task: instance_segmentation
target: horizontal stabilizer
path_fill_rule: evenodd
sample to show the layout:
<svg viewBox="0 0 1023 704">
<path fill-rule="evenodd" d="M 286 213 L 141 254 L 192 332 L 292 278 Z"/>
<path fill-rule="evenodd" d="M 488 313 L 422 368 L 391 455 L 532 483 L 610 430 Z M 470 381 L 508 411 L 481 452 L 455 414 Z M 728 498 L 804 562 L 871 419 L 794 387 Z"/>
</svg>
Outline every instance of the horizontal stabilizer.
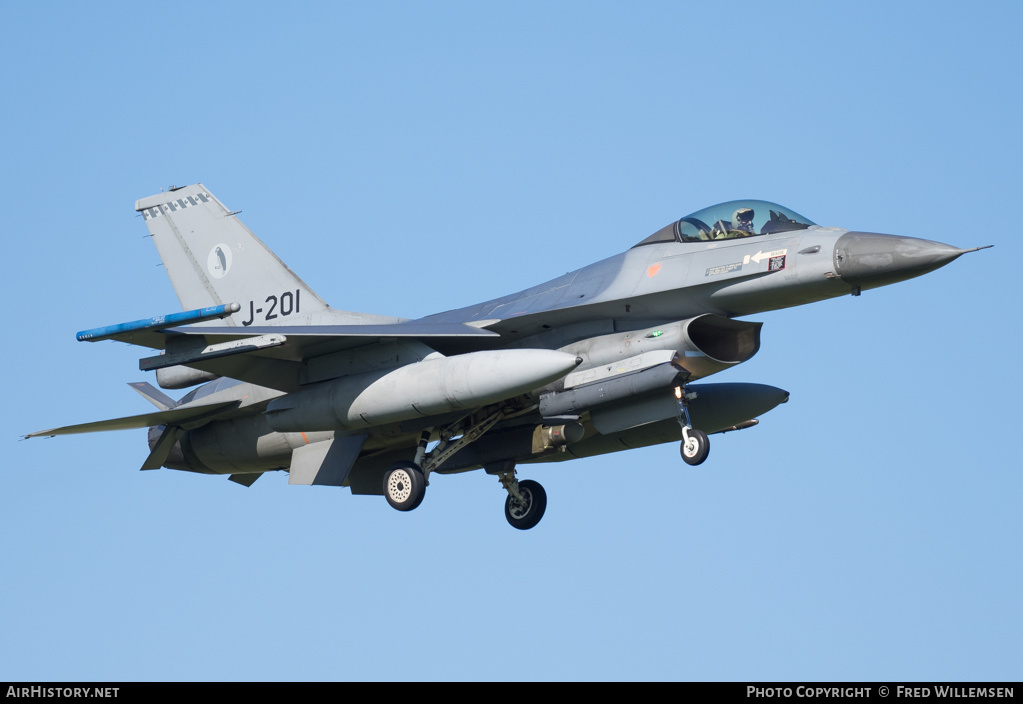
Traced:
<svg viewBox="0 0 1023 704">
<path fill-rule="evenodd" d="M 116 430 L 137 429 L 161 425 L 173 425 L 185 428 L 199 427 L 215 417 L 240 406 L 239 400 L 219 403 L 185 407 L 164 411 L 63 427 L 27 434 L 23 438 L 44 437 Z"/>
<path fill-rule="evenodd" d="M 128 384 L 132 388 L 145 398 L 156 407 L 162 411 L 171 410 L 179 404 L 162 392 L 154 387 L 148 382 L 133 382 Z"/>
</svg>

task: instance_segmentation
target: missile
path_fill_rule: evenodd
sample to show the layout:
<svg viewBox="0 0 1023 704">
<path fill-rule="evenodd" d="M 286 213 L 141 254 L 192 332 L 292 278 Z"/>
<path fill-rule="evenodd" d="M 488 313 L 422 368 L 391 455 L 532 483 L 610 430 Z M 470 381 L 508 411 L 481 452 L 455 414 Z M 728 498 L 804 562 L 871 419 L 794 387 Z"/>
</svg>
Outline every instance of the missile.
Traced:
<svg viewBox="0 0 1023 704">
<path fill-rule="evenodd" d="M 147 319 L 143 319 L 121 324 L 77 332 L 76 337 L 78 341 L 88 341 L 93 342 L 113 339 L 124 334 L 164 329 L 180 325 L 194 324 L 227 317 L 240 310 L 240 305 L 236 303 L 226 304 L 165 315 Z"/>
<path fill-rule="evenodd" d="M 447 357 L 436 353 L 419 362 L 388 371 L 378 371 L 338 378 L 275 399 L 268 404 L 266 414 L 270 427 L 277 432 L 299 432 L 353 429 L 476 408 L 517 396 L 556 381 L 581 363 L 581 358 L 561 351 L 538 349 L 511 349 L 477 352 Z"/>
</svg>

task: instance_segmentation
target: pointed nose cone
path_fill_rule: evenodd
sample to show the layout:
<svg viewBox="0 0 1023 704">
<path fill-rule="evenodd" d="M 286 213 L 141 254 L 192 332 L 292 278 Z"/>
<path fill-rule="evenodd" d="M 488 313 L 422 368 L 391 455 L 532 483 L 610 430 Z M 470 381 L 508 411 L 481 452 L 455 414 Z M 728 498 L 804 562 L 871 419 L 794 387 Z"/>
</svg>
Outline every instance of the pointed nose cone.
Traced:
<svg viewBox="0 0 1023 704">
<path fill-rule="evenodd" d="M 837 240 L 834 251 L 835 272 L 846 282 L 856 287 L 873 288 L 916 277 L 942 267 L 968 251 L 949 245 L 928 240 L 876 233 L 848 232 Z"/>
</svg>

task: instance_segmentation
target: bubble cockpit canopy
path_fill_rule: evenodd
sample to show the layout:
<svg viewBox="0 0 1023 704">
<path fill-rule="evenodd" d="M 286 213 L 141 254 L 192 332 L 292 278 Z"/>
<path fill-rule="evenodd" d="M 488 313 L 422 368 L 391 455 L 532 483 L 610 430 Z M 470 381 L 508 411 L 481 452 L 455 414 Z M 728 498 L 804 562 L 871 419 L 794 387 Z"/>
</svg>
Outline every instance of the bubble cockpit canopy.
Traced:
<svg viewBox="0 0 1023 704">
<path fill-rule="evenodd" d="M 746 238 L 788 231 L 805 229 L 816 224 L 798 213 L 777 204 L 756 200 L 736 200 L 708 207 L 686 216 L 651 235 L 635 246 L 673 242 L 703 242 L 737 238 Z"/>
</svg>

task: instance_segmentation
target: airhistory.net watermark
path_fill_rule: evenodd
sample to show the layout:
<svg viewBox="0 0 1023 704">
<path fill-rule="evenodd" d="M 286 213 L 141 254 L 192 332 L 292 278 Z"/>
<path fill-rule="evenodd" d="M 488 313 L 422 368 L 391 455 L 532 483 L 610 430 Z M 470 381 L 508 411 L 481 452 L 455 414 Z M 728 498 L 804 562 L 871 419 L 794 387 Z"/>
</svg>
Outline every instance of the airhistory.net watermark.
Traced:
<svg viewBox="0 0 1023 704">
<path fill-rule="evenodd" d="M 41 686 L 12 686 L 7 687 L 5 697 L 34 698 L 117 698 L 120 687 L 63 687 Z"/>
</svg>

